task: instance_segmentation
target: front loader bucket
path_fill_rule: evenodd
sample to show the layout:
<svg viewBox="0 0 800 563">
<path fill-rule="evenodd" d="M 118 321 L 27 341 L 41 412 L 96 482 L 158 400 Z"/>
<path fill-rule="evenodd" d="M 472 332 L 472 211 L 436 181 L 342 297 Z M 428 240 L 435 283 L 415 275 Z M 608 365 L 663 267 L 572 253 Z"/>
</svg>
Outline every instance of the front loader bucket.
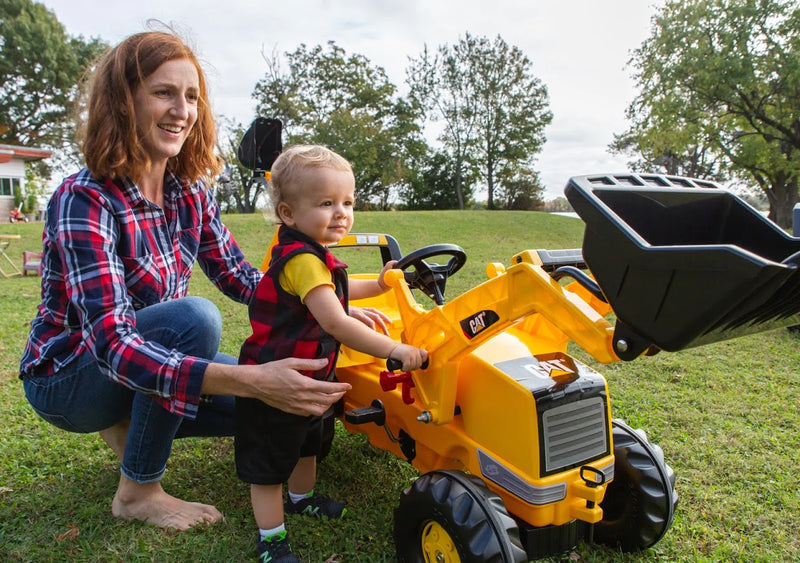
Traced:
<svg viewBox="0 0 800 563">
<path fill-rule="evenodd" d="M 623 360 L 634 359 L 652 347 L 671 351 L 800 323 L 800 238 L 791 237 L 735 195 L 711 182 L 670 176 L 625 174 L 571 177 L 565 189 L 565 196 L 586 224 L 583 243 L 583 258 L 617 316 L 613 343 L 617 354 Z"/>
</svg>

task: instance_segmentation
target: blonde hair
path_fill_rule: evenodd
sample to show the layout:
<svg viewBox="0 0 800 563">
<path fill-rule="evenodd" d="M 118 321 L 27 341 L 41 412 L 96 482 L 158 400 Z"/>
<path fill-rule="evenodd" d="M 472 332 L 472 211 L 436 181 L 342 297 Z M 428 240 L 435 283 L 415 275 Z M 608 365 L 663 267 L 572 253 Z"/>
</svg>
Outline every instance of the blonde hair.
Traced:
<svg viewBox="0 0 800 563">
<path fill-rule="evenodd" d="M 277 215 L 278 204 L 289 201 L 297 196 L 302 185 L 302 175 L 311 168 L 325 168 L 353 173 L 352 166 L 348 160 L 326 147 L 319 145 L 291 145 L 280 154 L 271 167 L 269 196 L 273 209 Z"/>
<path fill-rule="evenodd" d="M 80 126 L 79 138 L 87 168 L 97 177 L 137 177 L 150 168 L 151 162 L 136 126 L 134 95 L 136 88 L 165 62 L 185 58 L 195 66 L 199 79 L 199 94 L 197 119 L 177 157 L 171 160 L 167 168 L 183 180 L 194 182 L 203 177 L 213 177 L 221 171 L 221 161 L 215 152 L 216 142 L 216 127 L 208 101 L 207 82 L 198 60 L 190 48 L 174 32 L 150 31 L 132 35 L 104 54 L 97 64 L 92 77 L 87 81 L 88 95 L 85 105 L 88 116 Z"/>
</svg>

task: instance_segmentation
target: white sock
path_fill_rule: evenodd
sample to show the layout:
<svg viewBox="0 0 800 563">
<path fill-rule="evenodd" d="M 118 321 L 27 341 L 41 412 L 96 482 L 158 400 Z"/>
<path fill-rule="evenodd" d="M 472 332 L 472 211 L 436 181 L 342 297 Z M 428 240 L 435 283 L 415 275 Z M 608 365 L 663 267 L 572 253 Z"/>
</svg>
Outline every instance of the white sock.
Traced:
<svg viewBox="0 0 800 563">
<path fill-rule="evenodd" d="M 266 529 L 259 529 L 260 540 L 264 541 L 263 540 L 270 537 L 274 535 L 280 534 L 280 533 L 285 531 L 285 526 L 283 522 L 279 526 L 274 528 L 265 530 Z"/>
<path fill-rule="evenodd" d="M 289 491 L 288 494 L 290 501 L 294 504 L 300 501 L 313 495 L 313 489 L 307 493 L 300 493 L 300 494 Z"/>
</svg>

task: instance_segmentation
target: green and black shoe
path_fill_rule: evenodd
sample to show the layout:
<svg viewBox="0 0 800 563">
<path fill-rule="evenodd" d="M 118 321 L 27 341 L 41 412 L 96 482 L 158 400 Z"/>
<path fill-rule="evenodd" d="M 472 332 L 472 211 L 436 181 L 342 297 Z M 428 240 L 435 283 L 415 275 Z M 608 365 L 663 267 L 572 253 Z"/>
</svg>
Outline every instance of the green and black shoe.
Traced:
<svg viewBox="0 0 800 563">
<path fill-rule="evenodd" d="M 337 519 L 343 517 L 347 510 L 344 505 L 324 495 L 314 493 L 310 496 L 303 499 L 295 503 L 290 500 L 285 503 L 284 508 L 285 513 L 290 514 L 296 514 L 319 518 Z"/>
<path fill-rule="evenodd" d="M 257 541 L 257 550 L 258 560 L 262 563 L 300 563 L 292 552 L 289 544 L 287 532 L 284 531 L 263 540 Z"/>
</svg>

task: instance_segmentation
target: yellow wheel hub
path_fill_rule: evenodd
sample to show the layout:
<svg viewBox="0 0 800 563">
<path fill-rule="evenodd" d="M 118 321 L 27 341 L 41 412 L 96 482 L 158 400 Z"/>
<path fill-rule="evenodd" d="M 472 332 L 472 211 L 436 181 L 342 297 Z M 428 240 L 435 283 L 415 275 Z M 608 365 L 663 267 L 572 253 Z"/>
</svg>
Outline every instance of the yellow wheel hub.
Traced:
<svg viewBox="0 0 800 563">
<path fill-rule="evenodd" d="M 437 521 L 431 520 L 426 522 L 423 528 L 420 540 L 423 554 L 426 563 L 460 563 L 460 558 L 455 546 L 451 538 L 445 529 Z"/>
</svg>

